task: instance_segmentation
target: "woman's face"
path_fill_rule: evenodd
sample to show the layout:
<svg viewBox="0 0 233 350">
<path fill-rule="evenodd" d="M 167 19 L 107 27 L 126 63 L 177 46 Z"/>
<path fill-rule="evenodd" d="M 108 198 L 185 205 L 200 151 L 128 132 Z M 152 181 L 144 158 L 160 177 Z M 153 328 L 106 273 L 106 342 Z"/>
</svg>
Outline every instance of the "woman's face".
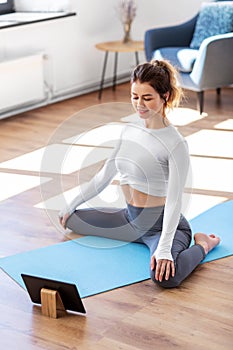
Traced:
<svg viewBox="0 0 233 350">
<path fill-rule="evenodd" d="M 147 83 L 141 83 L 137 81 L 131 84 L 131 101 L 133 106 L 135 110 L 138 114 L 140 118 L 144 119 L 148 119 L 158 114 L 163 115 L 164 100 L 160 97 L 160 96 L 154 89 L 154 88 Z"/>
</svg>

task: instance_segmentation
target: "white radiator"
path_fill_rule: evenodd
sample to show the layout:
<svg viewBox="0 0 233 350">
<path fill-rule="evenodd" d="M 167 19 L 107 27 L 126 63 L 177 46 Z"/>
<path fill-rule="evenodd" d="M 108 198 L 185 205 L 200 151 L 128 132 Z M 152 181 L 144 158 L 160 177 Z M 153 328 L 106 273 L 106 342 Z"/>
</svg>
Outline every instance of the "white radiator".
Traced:
<svg viewBox="0 0 233 350">
<path fill-rule="evenodd" d="M 33 103 L 45 99 L 44 79 L 43 58 L 43 54 L 36 54 L 28 56 L 11 59 L 3 61 L 0 61 L 0 112 L 10 108 L 12 109 L 21 106 Z"/>
</svg>

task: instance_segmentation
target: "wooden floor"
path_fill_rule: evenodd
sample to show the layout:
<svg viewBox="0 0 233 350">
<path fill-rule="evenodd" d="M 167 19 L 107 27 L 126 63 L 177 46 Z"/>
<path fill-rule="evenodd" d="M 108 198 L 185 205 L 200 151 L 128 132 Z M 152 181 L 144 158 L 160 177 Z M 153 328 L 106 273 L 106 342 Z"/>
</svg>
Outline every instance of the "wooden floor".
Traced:
<svg viewBox="0 0 233 350">
<path fill-rule="evenodd" d="M 51 319 L 41 315 L 40 307 L 32 304 L 26 292 L 1 270 L 0 274 L 0 349 L 30 350 L 39 349 L 57 350 L 70 349 L 87 349 L 104 350 L 108 349 L 141 350 L 149 349 L 232 350 L 233 338 L 233 256 L 198 266 L 194 273 L 179 288 L 167 290 L 157 287 L 149 280 L 84 299 L 87 315 L 83 316 L 70 313 L 65 318 Z M 132 112 L 129 94 L 129 84 L 118 85 L 114 93 L 110 88 L 104 90 L 101 104 L 97 98 L 97 92 L 75 98 L 5 119 L 0 121 L 0 162 L 5 161 L 45 146 L 58 138 L 73 136 L 101 124 L 118 120 Z M 64 241 L 68 238 L 58 228 L 56 223 L 57 217 L 33 206 L 41 201 L 39 186 L 0 202 L 0 220 L 1 224 L 0 247 L 0 256 L 3 257 Z M 178 127 L 185 136 L 204 129 L 213 129 L 216 124 L 233 117 L 233 89 L 223 89 L 220 102 L 213 91 L 207 92 L 205 98 L 205 111 L 208 115 L 187 125 Z M 223 196 L 229 199 L 233 198 L 232 192 L 214 191 L 194 189 L 194 193 L 210 194 L 214 196 Z M 196 94 L 189 92 L 184 103 L 185 108 L 196 109 Z M 23 170 L 0 169 L 1 173 L 9 173 L 37 175 L 39 173 Z M 92 171 L 92 167 L 82 171 L 81 178 L 88 179 Z M 44 192 L 48 197 L 54 194 L 50 187 L 45 185 Z M 67 189 L 71 186 L 67 176 Z"/>
</svg>

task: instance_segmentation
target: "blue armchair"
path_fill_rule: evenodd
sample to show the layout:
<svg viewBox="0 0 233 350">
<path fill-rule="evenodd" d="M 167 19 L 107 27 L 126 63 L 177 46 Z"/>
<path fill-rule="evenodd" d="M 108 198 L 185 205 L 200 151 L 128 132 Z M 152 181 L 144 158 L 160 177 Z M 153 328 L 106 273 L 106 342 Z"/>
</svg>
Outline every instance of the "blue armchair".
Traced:
<svg viewBox="0 0 233 350">
<path fill-rule="evenodd" d="M 221 87 L 228 86 L 233 84 L 233 71 L 232 67 L 233 47 L 233 1 L 222 2 L 216 1 L 203 6 L 201 10 L 195 17 L 188 21 L 179 25 L 167 27 L 151 29 L 146 31 L 144 41 L 146 58 L 149 62 L 152 59 L 167 59 L 176 67 L 179 72 L 179 81 L 182 88 L 197 92 L 198 99 L 198 108 L 201 115 L 204 105 L 204 91 L 210 89 L 216 89 L 217 93 L 220 94 Z M 218 25 L 212 25 L 213 21 L 217 21 Z M 213 31 L 220 30 L 220 33 Z M 207 25 L 207 29 L 203 27 Z M 211 25 L 213 30 L 211 32 Z"/>
</svg>

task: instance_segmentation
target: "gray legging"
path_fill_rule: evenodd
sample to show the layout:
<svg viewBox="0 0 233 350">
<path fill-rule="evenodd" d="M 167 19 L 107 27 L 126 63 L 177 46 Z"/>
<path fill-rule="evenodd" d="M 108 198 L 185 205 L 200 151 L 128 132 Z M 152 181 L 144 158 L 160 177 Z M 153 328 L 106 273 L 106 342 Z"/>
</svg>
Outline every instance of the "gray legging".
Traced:
<svg viewBox="0 0 233 350">
<path fill-rule="evenodd" d="M 76 233 L 83 235 L 88 235 L 105 237 L 130 242 L 134 242 L 146 244 L 149 248 L 152 255 L 156 249 L 162 232 L 163 216 L 164 207 L 140 208 L 129 205 L 125 209 L 114 208 L 78 209 L 67 219 L 67 227 Z M 151 279 L 156 283 L 166 288 L 177 287 L 197 266 L 201 262 L 205 256 L 205 252 L 202 246 L 198 245 L 190 246 L 192 234 L 189 224 L 182 214 L 174 238 L 171 251 L 175 265 L 175 276 L 161 282 L 155 280 L 155 272 L 151 270 Z"/>
</svg>

